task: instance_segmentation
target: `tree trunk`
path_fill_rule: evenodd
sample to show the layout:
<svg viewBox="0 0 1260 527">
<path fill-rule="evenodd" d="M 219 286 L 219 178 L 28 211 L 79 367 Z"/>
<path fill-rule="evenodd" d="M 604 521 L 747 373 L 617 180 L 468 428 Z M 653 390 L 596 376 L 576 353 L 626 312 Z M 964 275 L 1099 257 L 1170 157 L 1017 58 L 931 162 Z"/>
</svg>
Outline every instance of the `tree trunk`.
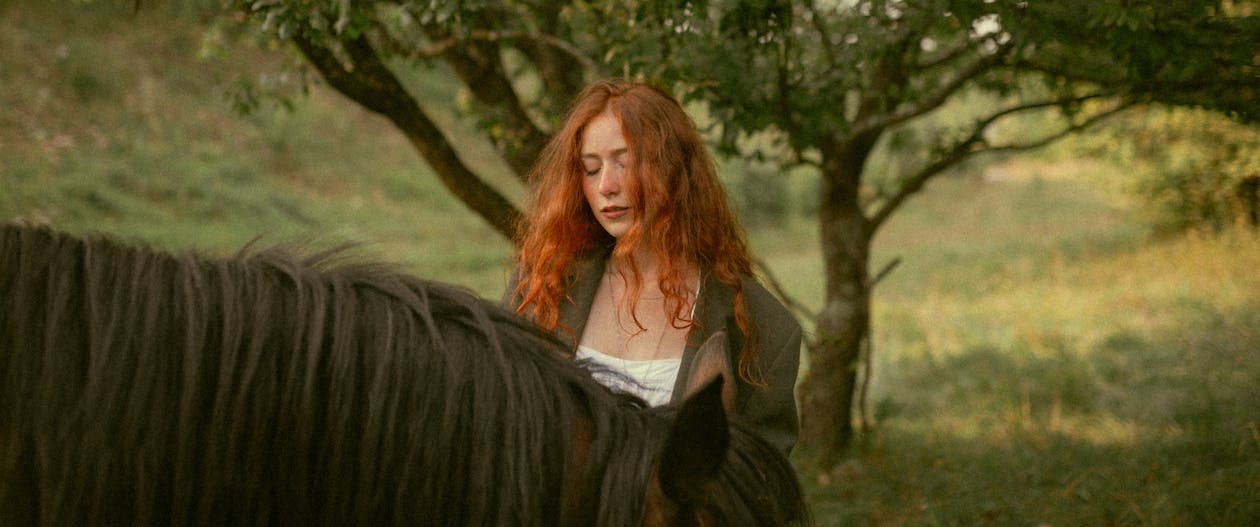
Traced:
<svg viewBox="0 0 1260 527">
<path fill-rule="evenodd" d="M 809 351 L 809 368 L 800 390 L 802 401 L 802 442 L 819 452 L 819 470 L 828 471 L 839 461 L 853 436 L 852 413 L 856 384 L 856 369 L 862 342 L 866 336 L 870 313 L 868 274 L 870 234 L 858 192 L 863 165 L 878 136 L 877 132 L 869 137 L 851 139 L 824 153 L 821 202 L 819 212 L 820 239 L 825 267 L 825 303 L 816 321 L 816 344 Z"/>
</svg>

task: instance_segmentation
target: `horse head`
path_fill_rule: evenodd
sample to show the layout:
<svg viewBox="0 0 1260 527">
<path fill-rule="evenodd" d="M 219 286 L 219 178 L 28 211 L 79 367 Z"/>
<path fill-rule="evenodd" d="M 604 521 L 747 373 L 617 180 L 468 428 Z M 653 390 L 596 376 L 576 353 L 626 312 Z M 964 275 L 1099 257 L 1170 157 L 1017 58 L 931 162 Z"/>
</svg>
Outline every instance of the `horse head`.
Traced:
<svg viewBox="0 0 1260 527">
<path fill-rule="evenodd" d="M 755 434 L 728 420 L 727 410 L 729 398 L 724 396 L 725 377 L 718 375 L 694 392 L 677 411 L 649 482 L 643 526 L 648 527 L 776 526 L 810 523 L 793 468 L 779 451 Z"/>
<path fill-rule="evenodd" d="M 726 333 L 718 330 L 698 348 L 685 385 L 687 397 L 675 416 L 648 486 L 644 526 L 784 525 L 792 523 L 808 523 L 807 508 L 803 506 L 794 472 L 779 452 L 751 433 L 728 421 L 728 415 L 733 415 L 735 402 L 734 375 L 729 359 Z"/>
</svg>

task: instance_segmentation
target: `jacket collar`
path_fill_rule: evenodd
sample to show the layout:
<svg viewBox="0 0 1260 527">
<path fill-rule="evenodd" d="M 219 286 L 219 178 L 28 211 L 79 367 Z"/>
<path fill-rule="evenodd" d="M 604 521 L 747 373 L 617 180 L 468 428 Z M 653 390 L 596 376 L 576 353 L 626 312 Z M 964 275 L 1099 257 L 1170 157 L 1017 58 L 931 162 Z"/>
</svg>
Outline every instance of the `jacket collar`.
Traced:
<svg viewBox="0 0 1260 527">
<path fill-rule="evenodd" d="M 590 253 L 578 259 L 571 267 L 568 278 L 568 302 L 562 303 L 559 315 L 559 320 L 563 327 L 572 328 L 573 335 L 560 335 L 571 350 L 575 350 L 583 331 L 592 306 L 612 248 L 608 247 Z"/>
</svg>

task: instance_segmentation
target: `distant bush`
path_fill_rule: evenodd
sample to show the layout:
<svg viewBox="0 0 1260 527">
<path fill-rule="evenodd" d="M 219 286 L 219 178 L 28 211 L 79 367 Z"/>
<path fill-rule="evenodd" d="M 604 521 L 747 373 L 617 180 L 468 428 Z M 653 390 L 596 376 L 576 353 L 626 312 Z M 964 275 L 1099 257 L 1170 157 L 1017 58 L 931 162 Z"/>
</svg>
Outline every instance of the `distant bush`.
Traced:
<svg viewBox="0 0 1260 527">
<path fill-rule="evenodd" d="M 1103 131 L 1104 140 L 1091 147 L 1092 153 L 1101 155 L 1133 170 L 1132 176 L 1122 182 L 1121 187 L 1139 202 L 1156 231 L 1165 233 L 1199 229 L 1216 231 L 1228 226 L 1242 224 L 1255 228 L 1260 222 L 1260 131 L 1234 122 L 1221 115 L 1203 111 L 1154 109 L 1114 122 Z"/>
<path fill-rule="evenodd" d="M 782 226 L 791 210 L 787 181 L 787 175 L 768 168 L 750 167 L 743 171 L 735 183 L 735 197 L 742 220 L 749 228 L 773 227 Z"/>
</svg>

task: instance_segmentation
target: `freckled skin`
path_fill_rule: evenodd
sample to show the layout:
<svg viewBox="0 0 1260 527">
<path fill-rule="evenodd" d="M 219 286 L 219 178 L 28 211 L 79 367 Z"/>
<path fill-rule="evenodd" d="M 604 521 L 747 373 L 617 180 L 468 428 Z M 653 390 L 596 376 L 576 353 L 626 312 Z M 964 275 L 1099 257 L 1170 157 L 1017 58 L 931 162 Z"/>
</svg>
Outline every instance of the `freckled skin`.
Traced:
<svg viewBox="0 0 1260 527">
<path fill-rule="evenodd" d="M 583 132 L 580 150 L 584 168 L 583 191 L 591 211 L 603 228 L 614 238 L 621 238 L 634 223 L 634 214 L 624 185 L 628 180 L 627 168 L 630 154 L 618 119 L 611 111 L 605 111 L 590 121 Z"/>
</svg>

